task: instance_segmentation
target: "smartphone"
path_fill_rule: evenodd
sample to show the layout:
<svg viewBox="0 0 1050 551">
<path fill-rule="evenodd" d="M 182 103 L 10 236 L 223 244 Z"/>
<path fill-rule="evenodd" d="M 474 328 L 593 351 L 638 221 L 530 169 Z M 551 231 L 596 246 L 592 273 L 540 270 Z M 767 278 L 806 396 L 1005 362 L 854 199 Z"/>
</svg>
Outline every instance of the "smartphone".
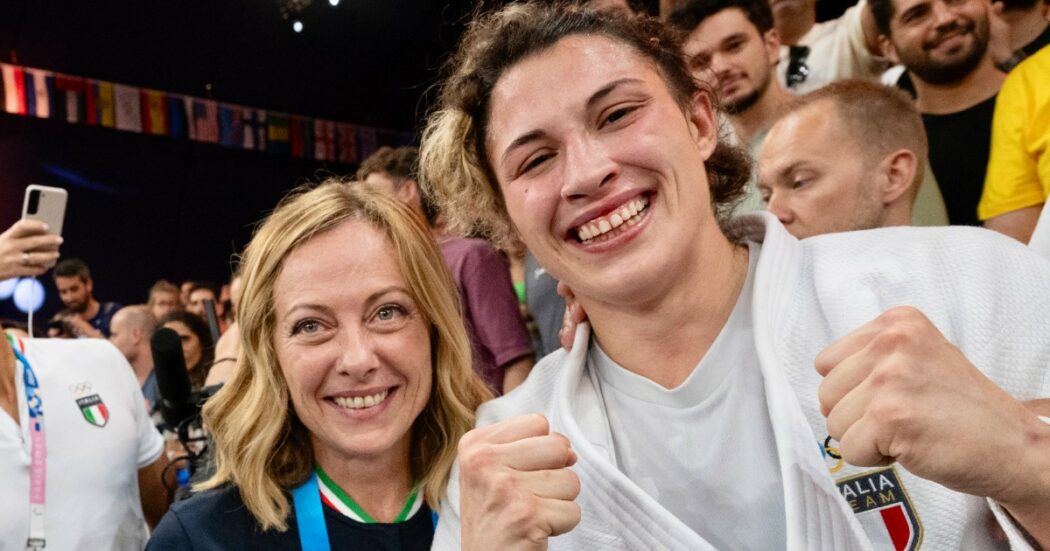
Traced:
<svg viewBox="0 0 1050 551">
<path fill-rule="evenodd" d="M 68 194 L 66 190 L 59 188 L 32 184 L 27 187 L 23 205 L 22 218 L 40 220 L 47 224 L 49 228 L 49 233 L 56 235 L 61 235 Z"/>
</svg>

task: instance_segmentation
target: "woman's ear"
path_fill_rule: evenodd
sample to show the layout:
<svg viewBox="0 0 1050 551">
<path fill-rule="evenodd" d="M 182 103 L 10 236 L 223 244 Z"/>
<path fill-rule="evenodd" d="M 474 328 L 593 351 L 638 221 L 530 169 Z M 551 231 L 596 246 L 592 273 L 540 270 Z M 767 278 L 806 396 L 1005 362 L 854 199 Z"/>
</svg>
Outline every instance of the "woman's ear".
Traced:
<svg viewBox="0 0 1050 551">
<path fill-rule="evenodd" d="M 712 105 L 711 97 L 707 91 L 702 90 L 695 93 L 689 105 L 688 124 L 691 135 L 700 148 L 705 159 L 711 155 L 717 145 L 717 115 Z"/>
</svg>

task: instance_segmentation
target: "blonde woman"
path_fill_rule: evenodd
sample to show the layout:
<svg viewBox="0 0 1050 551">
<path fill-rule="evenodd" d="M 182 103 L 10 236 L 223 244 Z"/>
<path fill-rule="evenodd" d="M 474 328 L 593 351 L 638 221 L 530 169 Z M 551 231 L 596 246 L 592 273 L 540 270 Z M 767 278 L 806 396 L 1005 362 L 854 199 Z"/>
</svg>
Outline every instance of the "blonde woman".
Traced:
<svg viewBox="0 0 1050 551">
<path fill-rule="evenodd" d="M 436 519 L 432 512 L 443 497 L 459 438 L 472 426 L 474 409 L 490 395 L 471 369 L 469 344 L 457 308 L 455 288 L 427 228 L 401 202 L 364 187 L 329 181 L 314 189 L 292 192 L 257 231 L 245 254 L 239 316 L 242 344 L 233 378 L 203 409 L 214 443 L 217 473 L 198 488 L 205 491 L 174 508 L 156 530 L 150 549 L 264 548 L 269 549 L 429 549 Z"/>
</svg>

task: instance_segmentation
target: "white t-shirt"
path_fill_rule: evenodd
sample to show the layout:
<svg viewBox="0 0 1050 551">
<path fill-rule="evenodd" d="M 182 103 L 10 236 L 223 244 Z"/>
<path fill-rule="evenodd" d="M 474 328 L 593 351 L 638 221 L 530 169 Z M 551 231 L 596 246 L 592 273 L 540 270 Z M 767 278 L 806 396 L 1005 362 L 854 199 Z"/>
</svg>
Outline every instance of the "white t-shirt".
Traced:
<svg viewBox="0 0 1050 551">
<path fill-rule="evenodd" d="M 1042 209 L 1041 214 L 1029 242 L 1029 246 L 1039 253 L 1050 258 L 1050 202 L 1047 202 Z"/>
<path fill-rule="evenodd" d="M 103 550 L 143 549 L 147 538 L 138 487 L 137 470 L 154 462 L 163 451 L 163 440 L 149 418 L 139 385 L 128 362 L 108 341 L 100 339 L 22 339 L 25 355 L 38 380 L 44 420 L 47 452 L 46 473 L 45 533 L 47 550 Z M 0 413 L 0 549 L 23 550 L 29 533 L 30 436 L 23 373 L 18 367 L 15 374 L 21 427 L 6 413 Z"/>
<path fill-rule="evenodd" d="M 617 365 L 594 343 L 589 352 L 588 367 L 595 371 L 611 431 L 618 468 L 671 513 L 719 549 L 784 549 L 787 543 L 783 484 L 754 339 L 752 319 L 752 280 L 760 245 L 751 243 L 747 279 L 727 323 L 697 367 L 679 387 L 670 390 Z"/>
<path fill-rule="evenodd" d="M 857 4 L 845 11 L 839 18 L 815 24 L 797 43 L 810 49 L 804 63 L 810 72 L 804 81 L 792 87 L 788 87 L 786 75 L 790 61 L 789 46 L 781 46 L 780 57 L 776 72 L 778 80 L 790 93 L 803 94 L 813 91 L 837 80 L 848 79 L 858 79 L 876 81 L 889 64 L 886 60 L 871 53 L 867 47 L 861 18 L 862 12 L 866 7 L 866 0 L 860 0 Z"/>
</svg>

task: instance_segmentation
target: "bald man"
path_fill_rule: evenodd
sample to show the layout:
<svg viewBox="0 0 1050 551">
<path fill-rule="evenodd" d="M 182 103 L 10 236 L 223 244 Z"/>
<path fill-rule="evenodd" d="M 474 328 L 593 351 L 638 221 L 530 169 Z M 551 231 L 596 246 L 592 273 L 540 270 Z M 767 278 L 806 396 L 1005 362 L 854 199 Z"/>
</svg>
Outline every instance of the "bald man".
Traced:
<svg viewBox="0 0 1050 551">
<path fill-rule="evenodd" d="M 111 320 L 109 340 L 124 356 L 132 367 L 148 405 L 150 411 L 158 398 L 158 391 L 150 343 L 151 337 L 157 326 L 156 322 L 147 305 L 132 305 L 120 309 Z"/>
<path fill-rule="evenodd" d="M 758 187 L 771 213 L 775 214 L 792 234 L 800 238 L 826 233 L 911 224 L 913 207 L 924 173 L 928 145 L 922 121 L 912 101 L 897 90 L 865 81 L 840 81 L 793 101 L 768 133 L 758 163 Z"/>
</svg>

